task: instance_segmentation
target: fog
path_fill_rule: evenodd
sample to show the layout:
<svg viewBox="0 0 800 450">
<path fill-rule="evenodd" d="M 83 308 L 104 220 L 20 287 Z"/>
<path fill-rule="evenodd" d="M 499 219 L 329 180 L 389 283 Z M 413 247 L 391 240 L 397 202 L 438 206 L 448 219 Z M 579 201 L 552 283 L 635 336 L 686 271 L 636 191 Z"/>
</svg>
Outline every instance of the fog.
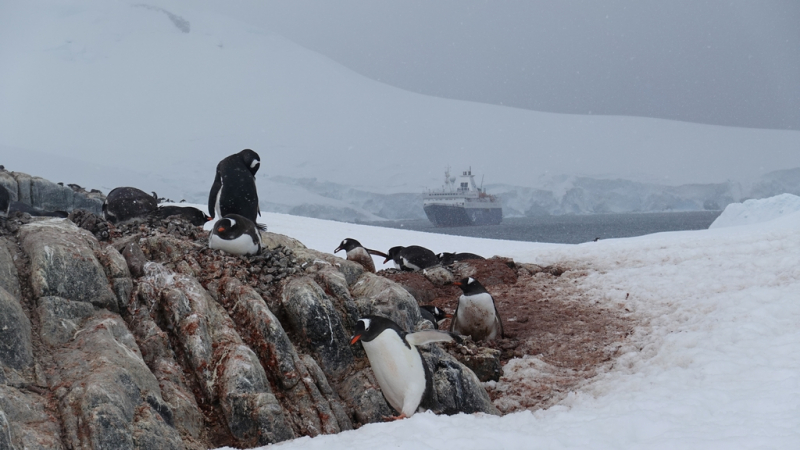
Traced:
<svg viewBox="0 0 800 450">
<path fill-rule="evenodd" d="M 415 195 L 440 186 L 447 166 L 456 172 L 470 168 L 519 215 L 539 209 L 552 214 L 700 208 L 709 199 L 720 205 L 752 196 L 786 192 L 783 187 L 799 184 L 800 131 L 776 122 L 767 125 L 754 119 L 789 122 L 796 100 L 795 51 L 785 51 L 792 39 L 776 40 L 795 7 L 788 4 L 719 4 L 719 26 L 710 7 L 602 3 L 407 3 L 222 2 L 57 0 L 0 3 L 0 163 L 11 169 L 106 191 L 127 184 L 171 198 L 204 202 L 217 161 L 246 147 L 258 151 L 264 161 L 259 179 L 263 209 L 281 212 L 325 208 L 339 212 L 354 210 L 367 219 L 404 209 L 395 194 Z M 588 179 L 620 179 L 647 184 L 595 183 Z M 528 99 L 542 104 L 531 110 L 514 103 Z M 744 54 L 758 60 L 758 65 L 744 66 Z M 736 14 L 760 25 L 728 20 Z M 699 183 L 716 185 L 675 189 L 671 187 Z M 689 115 L 720 114 L 692 122 Z M 737 37 L 739 29 L 762 31 Z"/>
<path fill-rule="evenodd" d="M 255 8 L 248 2 L 239 1 L 208 4 L 251 23 L 269 28 L 370 78 L 423 94 L 561 113 L 646 116 L 729 126 L 800 129 L 800 2 L 793 1 L 695 0 L 647 1 L 616 0 L 555 2 L 551 1 L 397 0 L 384 1 L 350 0 L 332 2 L 321 0 L 274 1 Z"/>
</svg>

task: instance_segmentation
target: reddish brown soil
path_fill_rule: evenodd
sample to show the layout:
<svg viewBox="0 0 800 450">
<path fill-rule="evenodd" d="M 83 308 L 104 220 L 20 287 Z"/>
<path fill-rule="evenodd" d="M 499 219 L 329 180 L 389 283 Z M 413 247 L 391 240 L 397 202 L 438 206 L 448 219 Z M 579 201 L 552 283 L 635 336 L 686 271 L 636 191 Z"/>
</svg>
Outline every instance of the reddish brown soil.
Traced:
<svg viewBox="0 0 800 450">
<path fill-rule="evenodd" d="M 517 265 L 501 258 L 482 261 L 465 261 L 451 267 L 455 280 L 467 275 L 481 281 L 494 298 L 504 325 L 505 338 L 477 344 L 501 350 L 501 360 L 505 367 L 505 375 L 496 383 L 488 383 L 487 387 L 496 405 L 504 413 L 525 409 L 537 409 L 551 406 L 610 363 L 621 343 L 632 331 L 634 322 L 630 314 L 622 310 L 601 307 L 595 299 L 581 288 L 580 279 L 585 275 L 582 271 L 560 267 L 542 267 L 531 265 Z M 421 304 L 433 304 L 450 312 L 454 311 L 461 293 L 459 288 L 453 285 L 435 286 L 420 273 L 404 273 L 384 271 L 383 275 L 407 287 Z M 532 377 L 521 372 L 527 368 L 535 368 L 537 376 Z M 448 320 L 440 326 L 446 329 L 450 325 Z M 509 365 L 511 358 L 522 358 Z"/>
</svg>

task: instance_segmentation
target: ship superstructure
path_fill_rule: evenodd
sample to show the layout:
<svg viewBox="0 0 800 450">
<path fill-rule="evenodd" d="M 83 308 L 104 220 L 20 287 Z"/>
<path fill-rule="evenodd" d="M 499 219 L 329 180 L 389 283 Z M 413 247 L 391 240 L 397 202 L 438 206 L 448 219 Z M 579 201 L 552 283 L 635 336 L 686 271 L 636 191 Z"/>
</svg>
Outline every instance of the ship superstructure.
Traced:
<svg viewBox="0 0 800 450">
<path fill-rule="evenodd" d="M 502 222 L 502 209 L 499 199 L 486 193 L 485 189 L 477 186 L 470 168 L 459 176 L 451 176 L 448 168 L 445 172 L 445 184 L 441 190 L 430 190 L 423 194 L 423 208 L 429 220 L 437 226 L 494 225 Z"/>
</svg>

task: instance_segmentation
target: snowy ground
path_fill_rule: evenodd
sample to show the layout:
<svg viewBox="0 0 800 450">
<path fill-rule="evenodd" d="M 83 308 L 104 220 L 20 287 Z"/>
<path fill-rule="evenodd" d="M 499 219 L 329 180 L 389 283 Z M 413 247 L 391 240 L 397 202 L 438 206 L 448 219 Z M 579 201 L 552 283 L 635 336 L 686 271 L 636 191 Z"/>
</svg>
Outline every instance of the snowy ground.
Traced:
<svg viewBox="0 0 800 450">
<path fill-rule="evenodd" d="M 601 303 L 623 305 L 640 316 L 641 323 L 614 366 L 552 408 L 497 417 L 481 415 L 438 416 L 425 412 L 395 423 L 371 424 L 354 431 L 284 442 L 273 447 L 312 449 L 399 448 L 404 449 L 631 448 L 662 449 L 800 448 L 800 205 L 793 195 L 743 204 L 749 212 L 725 219 L 727 226 L 700 231 L 673 232 L 575 245 L 559 245 L 486 240 L 377 228 L 273 214 L 263 216 L 271 231 L 290 235 L 318 250 L 331 252 L 345 236 L 355 238 L 371 248 L 386 249 L 394 245 L 425 245 L 436 251 L 467 251 L 487 255 L 506 255 L 519 261 L 546 264 L 566 262 L 588 268 L 589 274 L 578 282 Z M 526 364 L 524 359 L 511 362 Z"/>
</svg>

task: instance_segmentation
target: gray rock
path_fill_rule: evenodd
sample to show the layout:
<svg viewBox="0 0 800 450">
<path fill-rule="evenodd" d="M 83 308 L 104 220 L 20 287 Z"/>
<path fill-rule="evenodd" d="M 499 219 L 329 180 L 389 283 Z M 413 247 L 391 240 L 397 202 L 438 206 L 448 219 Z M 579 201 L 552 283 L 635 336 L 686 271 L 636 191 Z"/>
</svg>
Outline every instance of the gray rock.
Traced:
<svg viewBox="0 0 800 450">
<path fill-rule="evenodd" d="M 122 249 L 121 253 L 125 260 L 130 273 L 133 277 L 138 278 L 144 275 L 144 264 L 148 261 L 138 244 L 134 242 L 129 242 Z"/>
<path fill-rule="evenodd" d="M 299 277 L 291 280 L 284 288 L 282 296 L 282 302 L 294 331 L 298 334 L 311 351 L 316 355 L 324 372 L 335 380 L 340 379 L 350 368 L 353 362 L 353 354 L 349 345 L 349 338 L 343 327 L 341 319 L 336 309 L 331 301 L 320 287 L 310 277 Z"/>
<path fill-rule="evenodd" d="M 442 286 L 446 285 L 451 284 L 455 281 L 453 274 L 441 265 L 437 265 L 432 267 L 424 269 L 422 272 L 425 277 L 432 283 L 437 286 Z"/>
<path fill-rule="evenodd" d="M 31 176 L 27 174 L 18 172 L 13 172 L 12 174 L 17 183 L 19 191 L 19 196 L 18 201 L 31 205 L 32 203 L 30 194 Z"/>
<path fill-rule="evenodd" d="M 427 402 L 423 402 L 422 406 L 431 410 L 438 414 L 449 414 L 481 412 L 496 415 L 500 415 L 499 411 L 494 407 L 488 394 L 475 374 L 449 354 L 436 345 L 432 344 L 421 348 L 427 364 L 432 373 L 434 385 L 434 398 Z"/>
<path fill-rule="evenodd" d="M 262 247 L 270 250 L 282 246 L 293 250 L 294 251 L 308 248 L 296 239 L 281 234 L 261 231 Z"/>
<path fill-rule="evenodd" d="M 68 211 L 72 209 L 74 193 L 72 189 L 66 186 L 62 186 L 39 177 L 31 177 L 30 187 L 31 191 L 31 206 L 50 211 L 61 210 Z"/>
<path fill-rule="evenodd" d="M 472 352 L 463 354 L 456 354 L 456 359 L 470 369 L 477 377 L 481 382 L 494 381 L 498 381 L 503 374 L 502 364 L 500 360 L 501 352 L 502 351 L 485 347 L 476 347 Z"/>
<path fill-rule="evenodd" d="M 172 426 L 173 421 L 171 409 L 162 399 L 158 382 L 144 362 L 134 338 L 119 315 L 98 309 L 92 317 L 86 319 L 72 340 L 53 353 L 53 358 L 59 373 L 58 378 L 51 381 L 51 389 L 55 388 L 68 445 L 73 448 L 137 448 L 134 444 L 134 436 L 141 442 L 156 442 L 173 443 L 165 448 L 182 448 L 179 434 Z"/>
<path fill-rule="evenodd" d="M 9 386 L 0 385 L 0 449 L 39 450 L 64 449 L 61 440 L 61 432 L 58 420 L 50 413 L 47 399 L 39 395 Z"/>
<path fill-rule="evenodd" d="M 17 370 L 22 370 L 27 368 L 32 364 L 33 360 L 31 334 L 31 325 L 20 304 L 18 299 L 0 286 L 0 365 Z"/>
<path fill-rule="evenodd" d="M 59 347 L 69 341 L 80 327 L 83 320 L 93 315 L 96 309 L 90 303 L 69 301 L 60 297 L 47 296 L 39 298 L 37 311 L 40 319 L 40 335 L 44 343 L 52 347 Z"/>
<path fill-rule="evenodd" d="M 12 249 L 12 245 L 6 238 L 0 238 L 0 287 L 4 288 L 9 293 L 16 298 L 20 298 L 21 294 L 17 270 L 14 260 Z"/>
<path fill-rule="evenodd" d="M 417 302 L 411 294 L 397 283 L 377 275 L 369 273 L 364 273 L 352 288 L 351 293 L 356 300 L 356 304 L 359 310 L 360 316 L 375 315 L 386 317 L 392 320 L 405 330 L 414 330 L 417 323 L 422 320 Z"/>
<path fill-rule="evenodd" d="M 133 289 L 133 285 L 130 272 L 125 258 L 112 246 L 106 246 L 95 252 L 95 254 L 103 267 L 108 278 L 112 289 L 120 306 L 127 307 L 130 302 L 130 296 Z"/>
<path fill-rule="evenodd" d="M 17 182 L 14 178 L 10 172 L 0 170 L 0 184 L 7 189 L 10 195 L 12 201 L 18 201 L 19 197 L 18 192 L 18 186 Z"/>
<path fill-rule="evenodd" d="M 343 273 L 337 270 L 332 266 L 323 266 L 313 275 L 316 281 L 335 301 L 334 303 L 344 321 L 348 334 L 352 334 L 356 323 L 360 317 L 357 305 L 355 301 L 350 294 L 346 278 Z"/>
<path fill-rule="evenodd" d="M 352 286 L 366 270 L 360 264 L 337 257 L 331 254 L 319 252 L 311 249 L 296 249 L 294 255 L 301 267 L 307 270 L 312 267 L 316 266 L 323 267 L 327 265 L 333 267 L 344 275 L 347 282 L 348 286 Z"/>
<path fill-rule="evenodd" d="M 151 285 L 155 292 L 162 291 L 161 296 L 170 326 L 178 339 L 208 402 L 219 401 L 230 431 L 240 446 L 262 445 L 292 438 L 294 434 L 288 424 L 279 403 L 271 391 L 265 372 L 254 352 L 244 344 L 231 319 L 195 278 L 170 272 L 160 264 L 148 263 L 144 266 L 145 276 L 140 281 Z"/>
<path fill-rule="evenodd" d="M 361 369 L 349 375 L 338 384 L 337 392 L 353 412 L 357 423 L 361 424 L 382 422 L 384 417 L 388 417 L 394 415 L 391 408 L 385 400 L 371 369 L 365 359 L 361 361 Z"/>
<path fill-rule="evenodd" d="M 253 288 L 242 284 L 239 280 L 230 277 L 221 279 L 217 288 L 218 298 L 241 330 L 246 341 L 252 343 L 263 365 L 281 388 L 288 399 L 283 406 L 292 418 L 295 430 L 300 433 L 313 436 L 323 433 L 329 434 L 353 428 L 342 405 L 330 387 L 323 373 L 311 358 L 299 356 L 280 323 L 268 308 L 264 301 Z"/>
<path fill-rule="evenodd" d="M 103 268 L 94 255 L 94 251 L 99 249 L 99 244 L 91 233 L 81 229 L 65 219 L 53 219 L 25 224 L 20 230 L 21 245 L 31 262 L 31 283 L 35 297 L 58 296 L 74 301 L 90 302 L 96 306 L 118 312 L 117 298 L 110 287 Z"/>
</svg>

